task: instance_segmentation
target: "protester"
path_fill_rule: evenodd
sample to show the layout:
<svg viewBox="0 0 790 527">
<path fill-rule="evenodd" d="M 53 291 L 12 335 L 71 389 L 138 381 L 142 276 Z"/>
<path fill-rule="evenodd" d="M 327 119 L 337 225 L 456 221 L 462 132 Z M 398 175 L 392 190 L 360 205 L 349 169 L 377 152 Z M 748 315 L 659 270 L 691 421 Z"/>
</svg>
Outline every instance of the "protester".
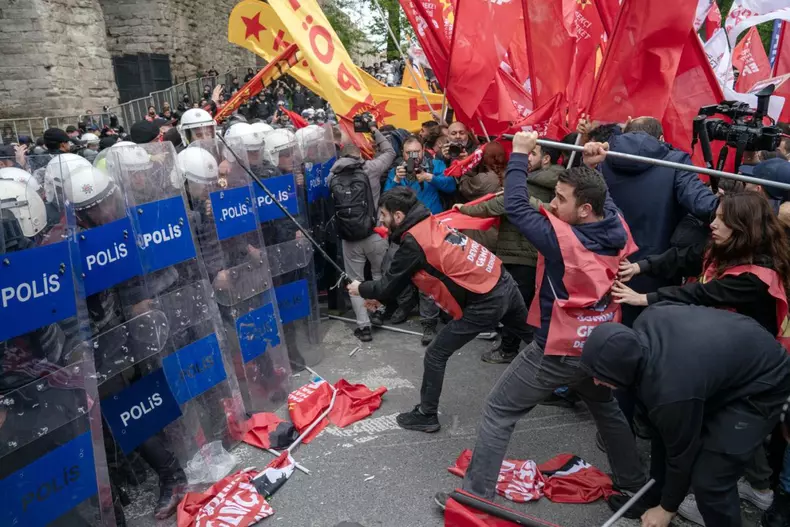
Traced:
<svg viewBox="0 0 790 527">
<path fill-rule="evenodd" d="M 742 174 L 769 181 L 780 183 L 790 184 L 790 163 L 782 158 L 773 158 L 761 162 L 756 165 L 741 165 L 738 171 Z M 768 199 L 773 208 L 774 212 L 778 213 L 780 205 L 790 198 L 790 191 L 768 185 L 762 185 L 751 183 L 745 183 L 744 188 L 747 190 L 759 192 Z"/>
<path fill-rule="evenodd" d="M 378 129 L 374 120 L 370 125 L 376 148 L 376 156 L 371 160 L 363 161 L 359 148 L 352 144 L 345 144 L 340 153 L 340 157 L 332 167 L 327 181 L 335 209 L 334 221 L 342 246 L 344 269 L 351 280 L 363 280 L 366 262 L 370 263 L 371 272 L 374 278 L 381 277 L 381 268 L 383 259 L 387 251 L 387 242 L 372 230 L 376 224 L 376 211 L 381 190 L 380 183 L 381 177 L 389 168 L 395 157 L 395 152 L 389 141 Z M 361 342 L 370 342 L 372 338 L 371 322 L 382 326 L 381 314 L 375 311 L 371 316 L 360 297 L 352 298 L 352 306 L 355 313 L 357 324 L 354 334 Z"/>
<path fill-rule="evenodd" d="M 458 187 L 459 193 L 463 201 L 472 201 L 488 194 L 496 192 L 502 188 L 505 168 L 507 164 L 507 158 L 505 150 L 501 143 L 494 141 L 485 145 L 485 149 L 483 154 L 482 165 L 476 170 L 471 170 L 459 178 Z"/>
<path fill-rule="evenodd" d="M 401 186 L 411 188 L 415 192 L 418 199 L 433 215 L 444 211 L 442 202 L 441 193 L 449 194 L 454 192 L 456 183 L 453 177 L 444 175 L 445 164 L 436 158 L 431 162 L 425 158 L 421 140 L 416 136 L 410 136 L 403 144 L 403 164 L 390 170 L 384 189 L 385 192 Z M 423 329 L 422 344 L 427 345 L 436 337 L 440 314 L 440 309 L 428 295 L 421 292 L 419 302 L 420 308 L 421 324 Z"/>
<path fill-rule="evenodd" d="M 381 223 L 389 229 L 391 242 L 400 244 L 389 270 L 378 280 L 361 282 L 356 280 L 347 287 L 352 296 L 383 302 L 394 298 L 411 281 L 422 292 L 431 296 L 453 318 L 427 347 L 424 358 L 424 371 L 420 395 L 421 401 L 412 411 L 399 414 L 396 419 L 399 426 L 406 429 L 431 433 L 441 428 L 437 415 L 447 361 L 452 354 L 483 331 L 490 331 L 500 322 L 523 339 L 528 339 L 531 333 L 526 323 L 526 307 L 515 282 L 506 270 L 502 269 L 501 261 L 488 250 L 437 220 L 419 200 L 413 189 L 406 187 L 397 187 L 382 194 L 379 208 Z"/>
<path fill-rule="evenodd" d="M 456 121 L 447 127 L 447 135 L 450 141 L 443 146 L 440 152 L 438 152 L 437 158 L 443 162 L 448 166 L 457 159 L 463 160 L 475 150 L 477 146 L 473 138 L 463 123 Z"/>
<path fill-rule="evenodd" d="M 605 298 L 619 262 L 633 247 L 624 223 L 608 195 L 605 183 L 599 174 L 586 167 L 569 169 L 559 176 L 551 213 L 534 209 L 530 204 L 527 182 L 530 152 L 535 148 L 538 134 L 520 132 L 513 138 L 513 151 L 508 166 L 505 184 L 505 207 L 508 218 L 543 255 L 537 273 L 538 295 L 530 308 L 528 321 L 539 326 L 532 341 L 513 361 L 494 386 L 485 403 L 471 462 L 466 472 L 463 489 L 488 500 L 493 497 L 501 464 L 516 422 L 560 386 L 572 386 L 587 405 L 607 446 L 615 483 L 623 492 L 630 494 L 641 488 L 645 480 L 633 436 L 619 407 L 608 388 L 595 385 L 591 376 L 580 367 L 579 359 L 586 331 L 608 319 L 617 320 L 619 308 Z M 588 148 L 587 157 L 603 159 L 602 149 Z M 435 500 L 441 504 L 446 501 L 447 495 L 439 492 Z M 591 306 L 590 298 L 600 299 Z"/>
<path fill-rule="evenodd" d="M 741 526 L 741 516 L 737 480 L 756 448 L 777 423 L 782 406 L 790 392 L 790 357 L 772 335 L 750 318 L 718 309 L 661 302 L 647 309 L 633 324 L 633 329 L 614 323 L 605 324 L 591 331 L 581 358 L 582 366 L 602 385 L 630 390 L 644 407 L 655 433 L 652 440 L 650 475 L 657 483 L 624 514 L 628 518 L 642 518 L 642 526 L 665 527 L 669 525 L 690 487 L 694 490 L 698 507 L 706 525 L 713 527 Z"/>
</svg>

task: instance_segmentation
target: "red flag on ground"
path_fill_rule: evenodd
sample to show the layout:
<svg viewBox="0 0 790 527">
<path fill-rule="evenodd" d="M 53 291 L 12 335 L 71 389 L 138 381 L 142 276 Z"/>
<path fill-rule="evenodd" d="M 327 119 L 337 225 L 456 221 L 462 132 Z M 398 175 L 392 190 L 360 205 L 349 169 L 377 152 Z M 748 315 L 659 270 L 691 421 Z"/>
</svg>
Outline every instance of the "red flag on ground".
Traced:
<svg viewBox="0 0 790 527">
<path fill-rule="evenodd" d="M 177 511 L 177 527 L 210 527 L 214 525 L 233 525 L 239 527 L 245 527 L 251 525 L 273 514 L 274 510 L 256 490 L 251 481 L 258 474 L 253 470 L 235 472 L 212 485 L 205 493 L 187 493 L 179 504 Z"/>
<path fill-rule="evenodd" d="M 598 469 L 572 454 L 560 454 L 538 467 L 533 461 L 504 459 L 502 463 L 496 489 L 498 494 L 514 502 L 524 502 L 537 500 L 544 495 L 552 501 L 560 503 L 590 503 L 600 498 L 606 498 L 614 493 L 611 479 Z M 456 476 L 463 477 L 471 461 L 472 451 L 467 449 L 462 452 L 453 465 L 448 470 Z"/>
<path fill-rule="evenodd" d="M 762 43 L 757 27 L 753 26 L 748 31 L 745 36 L 735 47 L 733 51 L 732 66 L 737 69 L 740 73 L 735 85 L 735 90 L 742 93 L 748 92 L 755 83 L 770 77 L 771 68 L 770 63 Z"/>
<path fill-rule="evenodd" d="M 687 0 L 624 0 L 612 37 L 606 49 L 590 107 L 592 119 L 613 122 L 623 122 L 630 116 L 634 117 L 646 115 L 660 117 L 665 111 L 680 60 L 696 11 L 696 4 Z"/>
<path fill-rule="evenodd" d="M 255 413 L 247 422 L 247 433 L 243 436 L 243 441 L 255 447 L 265 449 L 272 448 L 279 449 L 288 447 L 296 438 L 294 425 L 281 419 L 276 415 L 272 413 Z"/>
<path fill-rule="evenodd" d="M 679 149 L 690 152 L 693 135 L 693 119 L 698 115 L 700 107 L 715 104 L 724 99 L 721 88 L 708 60 L 701 41 L 694 30 L 688 30 L 687 39 L 677 69 L 677 76 L 673 84 L 669 100 L 663 115 L 662 124 L 666 141 Z M 697 147 L 693 157 L 694 164 L 704 166 L 701 148 Z M 721 146 L 714 146 L 714 164 Z"/>
<path fill-rule="evenodd" d="M 308 122 L 298 114 L 290 110 L 283 106 L 279 106 L 279 110 L 285 113 L 290 119 L 296 129 L 300 129 L 308 126 Z"/>
<path fill-rule="evenodd" d="M 466 506 L 450 498 L 447 502 L 444 515 L 445 521 L 445 527 L 509 527 L 518 525 L 518 524 L 486 514 L 475 508 Z M 499 509 L 516 513 L 520 516 L 531 520 L 535 525 L 539 525 L 547 527 L 560 527 L 555 524 L 546 521 L 520 512 L 516 512 L 478 497 L 478 500 L 486 502 Z"/>
<path fill-rule="evenodd" d="M 605 499 L 614 494 L 611 478 L 595 467 L 586 462 L 577 456 L 570 454 L 561 454 L 538 466 L 539 470 L 544 478 L 543 494 L 551 501 L 557 503 L 589 503 L 601 498 Z"/>
<path fill-rule="evenodd" d="M 301 442 L 308 443 L 313 439 L 330 423 L 342 428 L 367 417 L 380 407 L 383 395 L 387 390 L 384 386 L 372 391 L 363 384 L 352 384 L 344 379 L 339 379 L 334 385 L 337 392 L 334 405 L 327 419 L 325 419 Z M 311 425 L 329 407 L 332 397 L 332 391 L 329 385 L 324 379 L 320 381 L 303 386 L 290 394 L 288 398 L 288 406 L 291 419 L 297 430 L 301 433 Z"/>
</svg>

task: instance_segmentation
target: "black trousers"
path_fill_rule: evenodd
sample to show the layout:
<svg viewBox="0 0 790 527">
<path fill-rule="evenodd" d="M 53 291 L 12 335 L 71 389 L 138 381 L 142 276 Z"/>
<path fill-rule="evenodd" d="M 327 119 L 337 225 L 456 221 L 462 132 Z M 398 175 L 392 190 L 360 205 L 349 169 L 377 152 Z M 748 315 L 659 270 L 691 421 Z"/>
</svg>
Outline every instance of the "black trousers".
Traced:
<svg viewBox="0 0 790 527">
<path fill-rule="evenodd" d="M 500 322 L 520 339 L 529 341 L 532 337 L 532 331 L 526 323 L 527 309 L 521 294 L 515 281 L 504 268 L 499 282 L 488 294 L 478 295 L 464 308 L 462 317 L 445 325 L 426 350 L 424 361 L 424 372 L 421 390 L 421 408 L 424 414 L 433 414 L 437 412 L 447 362 L 451 355 L 482 332 L 494 330 Z"/>
<path fill-rule="evenodd" d="M 527 265 L 509 264 L 505 264 L 505 267 L 514 279 L 525 304 L 528 310 L 532 302 L 536 291 L 536 267 Z M 503 354 L 514 354 L 518 353 L 522 338 L 513 332 L 505 328 L 502 334 L 502 350 Z M 534 332 L 531 326 L 527 326 L 531 334 L 526 341 L 527 343 L 531 342 Z"/>
</svg>

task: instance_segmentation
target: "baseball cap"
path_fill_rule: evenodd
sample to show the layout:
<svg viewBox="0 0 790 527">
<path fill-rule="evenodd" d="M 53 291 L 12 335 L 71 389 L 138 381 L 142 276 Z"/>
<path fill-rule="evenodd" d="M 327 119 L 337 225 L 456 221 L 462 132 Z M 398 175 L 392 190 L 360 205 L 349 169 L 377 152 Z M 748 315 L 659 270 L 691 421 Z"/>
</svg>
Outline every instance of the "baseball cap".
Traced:
<svg viewBox="0 0 790 527">
<path fill-rule="evenodd" d="M 780 183 L 790 184 L 790 162 L 780 158 L 776 158 L 763 161 L 756 165 L 741 165 L 738 171 L 742 174 L 769 181 Z M 761 185 L 768 196 L 774 199 L 778 199 L 783 201 L 790 200 L 790 191 L 780 188 L 767 185 Z"/>
<path fill-rule="evenodd" d="M 50 128 L 44 132 L 43 137 L 46 144 L 66 143 L 70 141 L 70 139 L 66 132 L 61 129 L 57 128 Z"/>
<path fill-rule="evenodd" d="M 158 126 L 152 122 L 142 120 L 144 121 L 139 121 L 133 124 L 130 131 L 130 135 L 133 142 L 139 144 L 143 144 L 151 142 L 159 136 L 160 131 Z"/>
</svg>

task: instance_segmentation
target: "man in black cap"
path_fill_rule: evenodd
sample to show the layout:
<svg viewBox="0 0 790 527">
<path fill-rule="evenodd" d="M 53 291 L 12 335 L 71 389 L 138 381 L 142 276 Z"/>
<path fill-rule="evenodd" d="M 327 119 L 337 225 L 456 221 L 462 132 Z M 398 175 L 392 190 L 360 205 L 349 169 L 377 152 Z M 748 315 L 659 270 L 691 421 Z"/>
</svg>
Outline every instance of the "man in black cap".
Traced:
<svg viewBox="0 0 790 527">
<path fill-rule="evenodd" d="M 632 330 L 619 323 L 606 323 L 593 330 L 584 346 L 581 363 L 598 384 L 629 390 L 648 418 L 653 431 L 651 459 L 651 476 L 657 482 L 625 515 L 630 518 L 642 517 L 642 527 L 667 527 L 691 486 L 706 526 L 740 527 L 741 521 L 737 482 L 754 451 L 777 423 L 783 404 L 790 392 L 790 357 L 772 335 L 751 318 L 719 309 L 663 302 L 650 307 L 635 320 Z"/>
<path fill-rule="evenodd" d="M 160 126 L 154 122 L 144 121 L 139 121 L 133 124 L 130 131 L 130 136 L 132 141 L 137 144 L 144 144 L 154 142 L 160 135 Z"/>
<path fill-rule="evenodd" d="M 70 150 L 70 144 L 71 140 L 67 133 L 61 129 L 57 128 L 50 128 L 43 133 L 44 141 L 47 149 L 47 153 L 53 156 L 58 155 L 61 153 L 68 153 Z"/>
<path fill-rule="evenodd" d="M 757 178 L 779 183 L 790 184 L 790 162 L 782 158 L 774 158 L 763 161 L 756 165 L 741 165 L 739 168 L 739 173 Z M 778 211 L 779 206 L 790 198 L 790 191 L 783 189 L 767 185 L 760 185 L 752 183 L 745 183 L 745 189 L 748 190 L 762 192 L 768 200 L 772 203 L 775 211 Z"/>
</svg>

